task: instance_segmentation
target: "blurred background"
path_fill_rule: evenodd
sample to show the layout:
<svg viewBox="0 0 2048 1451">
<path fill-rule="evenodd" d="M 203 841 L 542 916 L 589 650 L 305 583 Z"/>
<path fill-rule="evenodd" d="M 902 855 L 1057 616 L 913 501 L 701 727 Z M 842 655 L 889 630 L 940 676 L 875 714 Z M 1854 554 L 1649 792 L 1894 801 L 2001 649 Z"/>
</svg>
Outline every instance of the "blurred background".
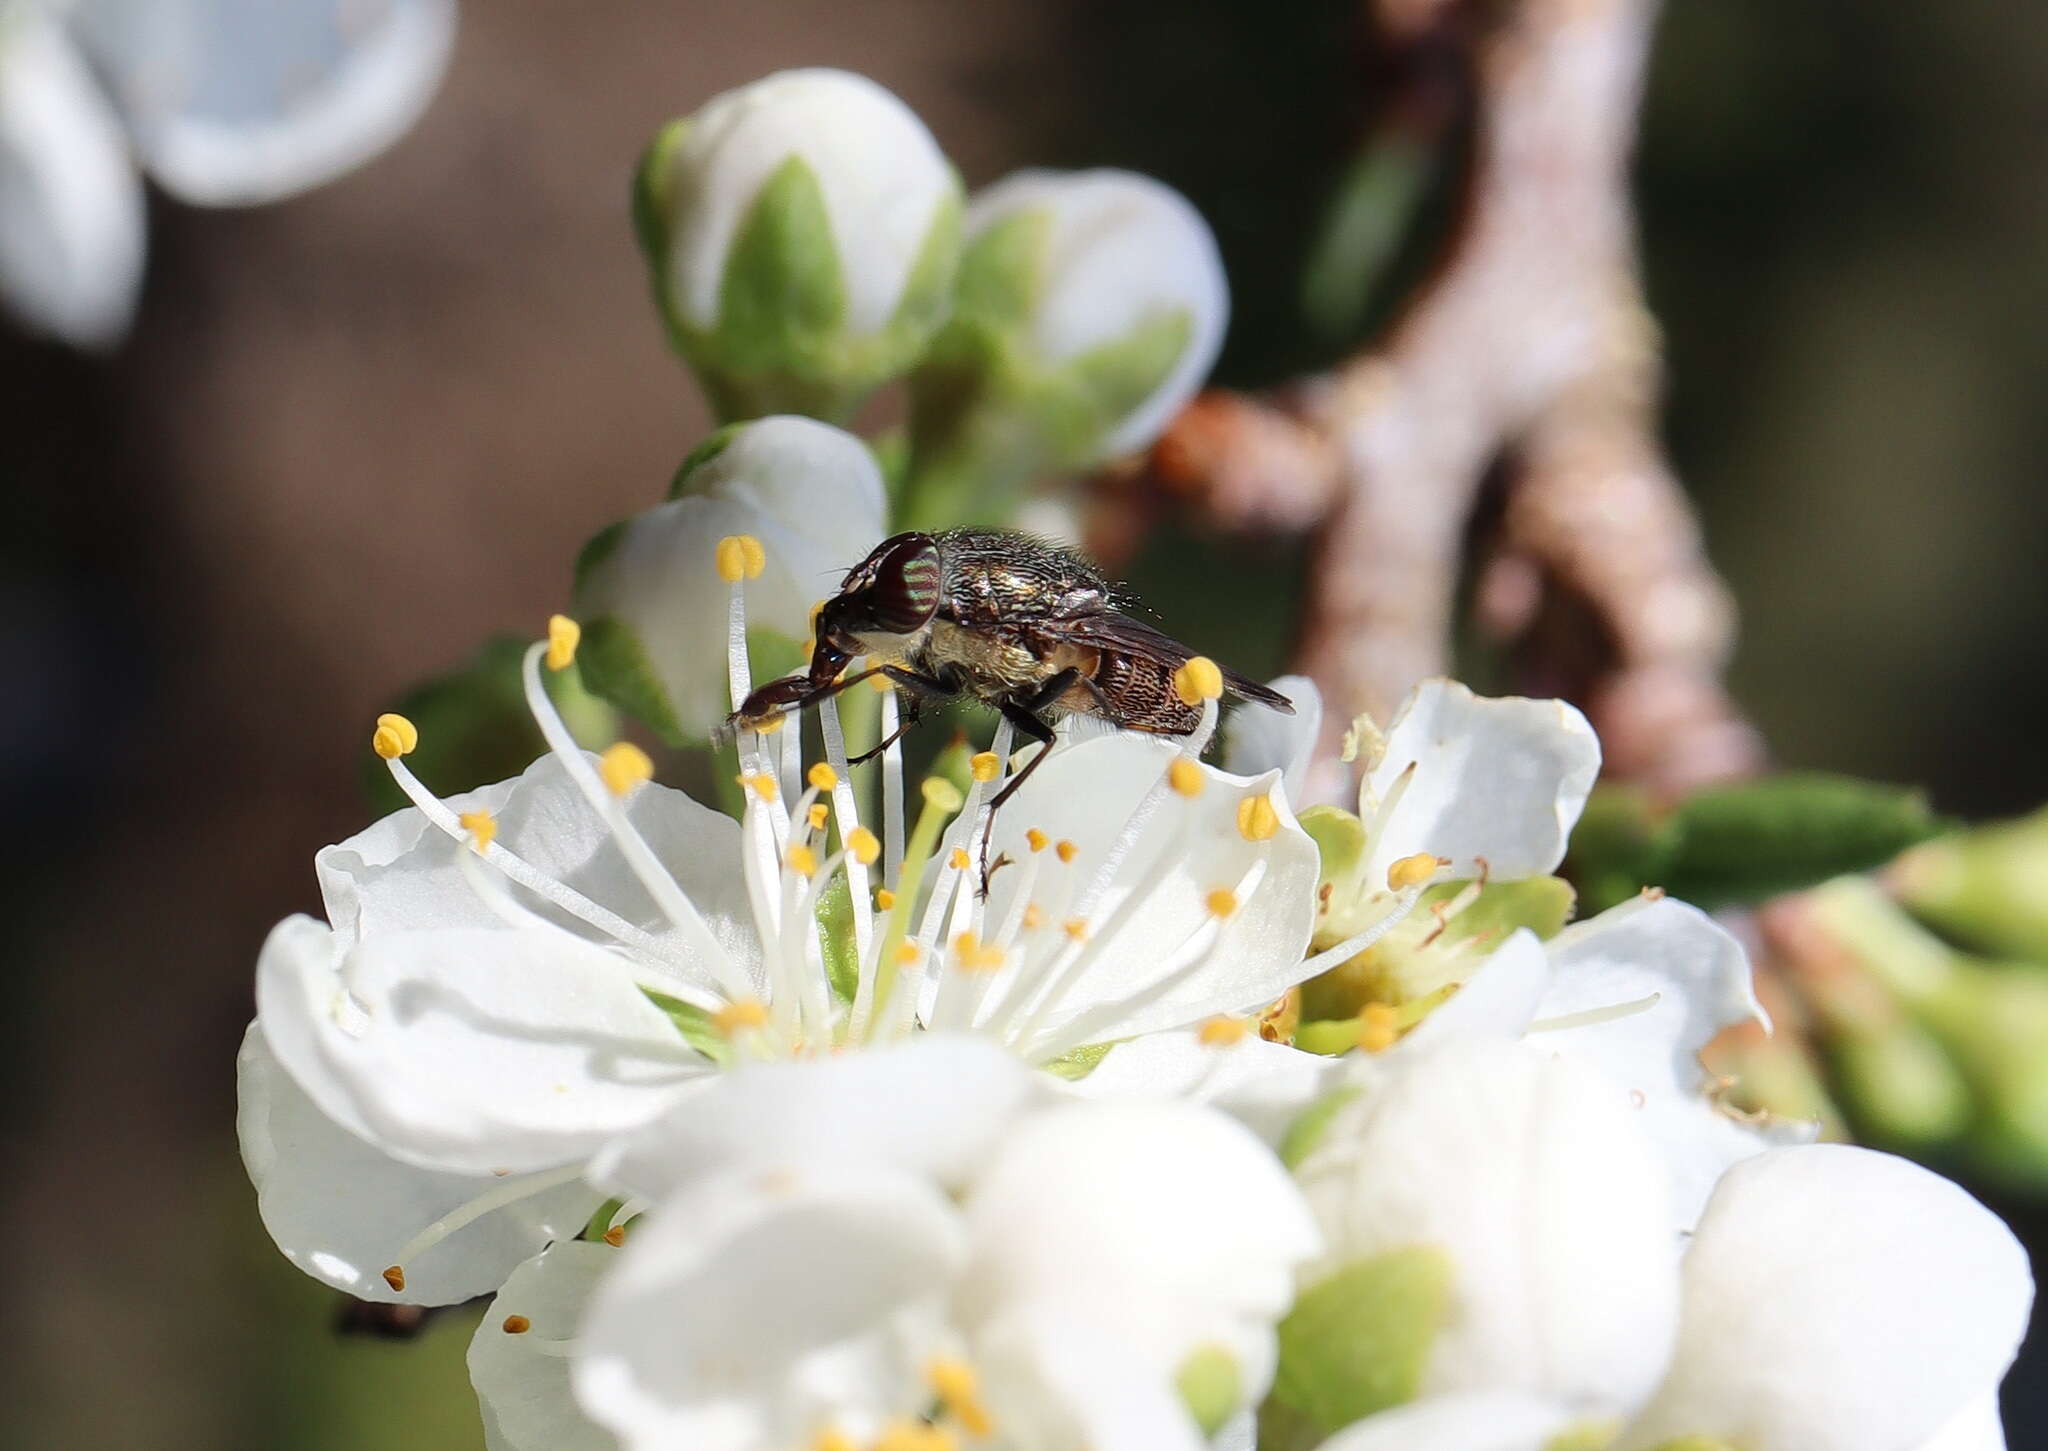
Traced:
<svg viewBox="0 0 2048 1451">
<path fill-rule="evenodd" d="M 10 523 L 0 535 L 0 639 L 14 684 L 0 725 L 9 998 L 0 1052 L 0 1230 L 22 1255 L 0 1331 L 0 1443 L 57 1447 L 472 1449 L 481 1442 L 461 1365 L 469 1317 L 451 1312 L 409 1345 L 335 1335 L 335 1297 L 288 1267 L 264 1236 L 234 1147 L 232 1070 L 259 941 L 279 916 L 317 907 L 311 853 L 365 824 L 359 765 L 374 712 L 496 631 L 530 633 L 565 599 L 573 551 L 601 525 L 650 504 L 706 425 L 694 388 L 664 344 L 625 213 L 637 153 L 659 123 L 769 69 L 823 63 L 869 73 L 919 111 L 973 188 L 1020 164 L 1132 166 L 1180 186 L 1218 229 L 1236 312 L 1219 379 L 1255 388 L 1337 356 L 1301 318 L 1303 261 L 1357 137 L 1369 74 L 1355 4 L 1148 1 L 469 5 L 445 82 L 419 125 L 387 154 L 329 187 L 261 211 L 199 211 L 151 194 L 146 290 L 126 344 L 96 357 L 0 328 L 0 452 Z M 1744 621 L 1730 686 L 1781 761 L 1925 785 L 1939 810 L 1975 819 L 2015 814 L 2048 800 L 2048 569 L 2048 285 L 2048 23 L 2010 4 L 1880 5 L 1847 0 L 1670 0 L 1651 64 L 1635 180 L 1649 300 L 1665 332 L 1668 443 Z M 1227 638 L 1254 672 L 1285 660 L 1298 552 L 1273 544 L 1244 553 L 1271 606 L 1203 600 L 1146 548 L 1132 570 L 1184 638 Z M 2012 1445 L 2048 1438 L 2048 1390 L 2024 1362 L 2007 1386 Z M 2024 1202 L 1984 1191 L 2040 1245 L 2048 1223 Z"/>
</svg>

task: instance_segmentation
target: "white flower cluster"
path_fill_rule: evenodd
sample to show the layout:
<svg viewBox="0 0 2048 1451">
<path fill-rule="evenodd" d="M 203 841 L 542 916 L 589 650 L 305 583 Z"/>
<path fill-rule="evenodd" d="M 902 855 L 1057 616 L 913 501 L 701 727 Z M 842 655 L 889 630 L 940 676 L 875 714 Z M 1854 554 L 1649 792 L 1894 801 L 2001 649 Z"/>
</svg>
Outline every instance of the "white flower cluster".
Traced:
<svg viewBox="0 0 2048 1451">
<path fill-rule="evenodd" d="M 317 857 L 328 920 L 290 919 L 266 943 L 240 1074 L 242 1148 L 271 1234 L 306 1272 L 364 1298 L 440 1305 L 491 1293 L 469 1364 L 498 1451 L 1192 1451 L 1203 1446 L 1354 1451 L 1984 1451 L 2002 1445 L 1994 1397 L 2032 1300 L 2025 1255 L 1997 1220 L 1953 1185 L 1904 1161 L 1739 1121 L 1717 1107 L 1697 1053 L 1724 1026 L 1759 1016 L 1740 947 L 1705 915 L 1648 898 L 1547 936 L 1500 905 L 1556 867 L 1599 762 L 1581 716 L 1561 703 L 1482 699 L 1447 681 L 1423 685 L 1382 737 L 1363 730 L 1359 813 L 1293 812 L 1285 788 L 1302 736 L 1240 731 L 1220 769 L 1200 760 L 1217 724 L 1216 683 L 1192 666 L 1178 682 L 1203 719 L 1190 739 L 1066 738 L 991 824 L 984 804 L 1014 768 L 1007 730 L 954 781 L 907 782 L 895 746 L 857 777 L 833 702 L 821 707 L 822 759 L 804 760 L 801 730 L 741 734 L 740 821 L 655 782 L 642 752 L 577 750 L 542 683 L 577 655 L 578 627 L 561 617 L 525 657 L 527 700 L 552 752 L 517 779 L 443 801 L 406 768 L 414 727 L 386 716 L 373 743 L 415 805 Z M 1400 988 L 1359 1013 L 1351 1052 L 1312 1054 L 1285 1042 L 1296 985 L 1362 963 Z M 696 535 L 704 572 L 725 581 L 728 699 L 746 695 L 748 598 L 776 569 L 760 537 Z M 1316 731 L 1313 694 L 1297 689 L 1302 735 Z"/>
</svg>

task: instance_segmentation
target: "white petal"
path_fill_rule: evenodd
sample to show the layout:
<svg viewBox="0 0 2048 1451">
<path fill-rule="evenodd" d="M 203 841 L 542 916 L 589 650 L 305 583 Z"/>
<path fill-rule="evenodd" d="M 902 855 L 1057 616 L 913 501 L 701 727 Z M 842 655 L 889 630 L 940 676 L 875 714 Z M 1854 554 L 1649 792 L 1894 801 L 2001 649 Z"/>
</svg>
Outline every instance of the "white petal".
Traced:
<svg viewBox="0 0 2048 1451">
<path fill-rule="evenodd" d="M 1051 220 L 1033 324 L 1033 341 L 1045 360 L 1058 363 L 1123 338 L 1157 315 L 1183 311 L 1191 324 L 1189 341 L 1161 386 L 1112 431 L 1099 450 L 1105 458 L 1148 446 L 1206 377 L 1220 348 L 1229 313 L 1228 287 L 1215 241 L 1200 213 L 1177 192 L 1152 178 L 1124 171 L 1106 169 L 1078 172 L 1027 170 L 1014 173 L 974 195 L 966 217 L 969 237 L 1022 210 L 1040 211 Z"/>
<path fill-rule="evenodd" d="M 730 588 L 715 571 L 716 546 L 726 535 L 753 535 L 764 545 L 765 572 L 746 587 L 748 628 L 774 631 L 796 643 L 808 637 L 810 607 L 833 593 L 847 571 L 885 533 L 884 489 L 878 466 L 860 438 L 806 417 L 777 416 L 754 421 L 736 428 L 720 453 L 691 470 L 682 496 L 626 521 L 609 552 L 579 579 L 576 609 L 585 620 L 614 615 L 633 631 L 664 688 L 683 733 L 707 733 L 731 711 L 726 670 L 726 627 Z"/>
<path fill-rule="evenodd" d="M 284 1067 L 321 1108 L 397 1158 L 458 1174 L 541 1169 L 583 1157 L 610 1136 L 650 1120 L 690 1087 L 699 1072 L 675 1028 L 639 989 L 620 959 L 553 929 L 386 932 L 337 957 L 332 938 L 307 918 L 293 918 L 274 930 L 258 963 L 258 1019 Z"/>
<path fill-rule="evenodd" d="M 1762 1139 L 1709 1104 L 1702 1095 L 1709 1078 L 1698 1055 L 1723 1028 L 1750 1021 L 1767 1021 L 1753 993 L 1749 964 L 1739 942 L 1698 909 L 1673 899 L 1638 899 L 1568 928 L 1550 943 L 1550 980 L 1536 1013 L 1535 1044 L 1591 1062 L 1616 1084 L 1638 1112 L 1645 1131 L 1664 1148 L 1673 1174 L 1673 1208 L 1682 1226 L 1694 1224 L 1719 1174 L 1731 1163 L 1767 1147 Z M 1573 1016 L 1626 1007 L 1637 1009 L 1606 1021 L 1541 1031 L 1544 1022 L 1568 1023 Z"/>
<path fill-rule="evenodd" d="M 445 1174 L 406 1165 L 380 1152 L 325 1116 L 278 1065 L 258 1025 L 251 1024 L 238 1058 L 238 1135 L 265 1226 L 288 1259 L 308 1274 L 362 1299 L 432 1305 L 458 1303 L 497 1288 L 520 1262 L 551 1240 L 577 1232 L 599 1200 L 595 1192 L 580 1183 L 562 1186 L 492 1211 L 407 1262 L 405 1292 L 394 1292 L 381 1276 L 407 1242 L 443 1216 L 503 1183 L 492 1176 Z"/>
<path fill-rule="evenodd" d="M 1274 1357 L 1273 1325 L 1292 1302 L 1295 1267 L 1317 1251 L 1319 1238 L 1300 1196 L 1273 1155 L 1244 1128 L 1220 1114 L 1191 1105 L 1126 1101 L 1071 1104 L 1032 1115 L 1015 1128 L 996 1159 L 963 1200 L 972 1239 L 971 1259 L 959 1282 L 954 1311 L 970 1336 L 1015 1305 L 1053 1299 L 1115 1339 L 1163 1385 L 1196 1350 L 1221 1347 L 1238 1361 L 1248 1403 L 1257 1403 L 1270 1383 Z"/>
<path fill-rule="evenodd" d="M 584 1416 L 570 1389 L 570 1361 L 560 1347 L 577 1335 L 585 1307 L 601 1276 L 617 1260 L 619 1252 L 605 1244 L 563 1240 L 515 1269 L 479 1322 L 467 1354 L 469 1372 L 479 1400 L 488 1451 L 614 1451 L 616 1438 Z M 513 1315 L 525 1317 L 530 1327 L 518 1334 L 505 1331 L 506 1318 Z"/>
<path fill-rule="evenodd" d="M 77 0 L 74 21 L 83 43 L 110 81 L 148 169 L 171 194 L 198 205 L 240 205 L 271 201 L 326 182 L 384 150 L 417 120 L 440 81 L 454 40 L 455 0 Z"/>
<path fill-rule="evenodd" d="M 902 1169 L 957 1189 L 977 1169 L 1020 1111 L 1052 1093 L 1048 1082 L 988 1040 L 922 1033 L 909 1043 L 813 1060 L 742 1066 L 727 1072 L 677 1106 L 674 1112 L 606 1148 L 592 1163 L 593 1179 L 621 1193 L 652 1201 L 663 1200 L 706 1172 L 735 1163 L 802 1164 L 834 1160 Z"/>
<path fill-rule="evenodd" d="M 1541 940 L 1527 928 L 1517 930 L 1476 969 L 1471 977 L 1402 1039 L 1394 1051 L 1404 1054 L 1419 1054 L 1448 1043 L 1482 1039 L 1518 1041 L 1537 1014 L 1552 975 L 1552 964 Z"/>
<path fill-rule="evenodd" d="M 1991 1390 L 1970 1403 L 1929 1440 L 1916 1447 L 1912 1451 L 2006 1451 L 2007 1444 L 2001 1420 L 1998 1395 Z"/>
<path fill-rule="evenodd" d="M 1479 1391 L 1428 1398 L 1359 1421 L 1321 1444 L 1319 1451 L 1541 1451 L 1572 1420 L 1566 1409 L 1543 1399 L 1509 1391 Z"/>
<path fill-rule="evenodd" d="M 1251 1036 L 1228 1046 L 1203 1045 L 1195 1028 L 1146 1035 L 1115 1045 L 1090 1074 L 1070 1086 L 1082 1098 L 1172 1100 L 1209 1103 L 1245 1124 L 1269 1144 L 1278 1143 L 1299 1113 L 1320 1097 L 1342 1071 L 1341 1061 Z"/>
<path fill-rule="evenodd" d="M 1235 888 L 1256 862 L 1265 861 L 1264 879 L 1228 920 L 1203 964 L 1159 998 L 1135 1008 L 1093 1036 L 1097 1042 L 1181 1026 L 1214 1014 L 1261 1008 L 1299 980 L 1313 923 L 1318 857 L 1316 847 L 1278 797 L 1279 832 L 1267 842 L 1248 842 L 1236 828 L 1236 809 L 1247 794 L 1272 792 L 1272 780 L 1250 781 L 1202 766 L 1204 790 L 1192 801 L 1168 791 L 1117 871 L 1092 918 L 1098 924 L 1085 973 L 1048 1021 L 1061 1024 L 1092 1008 L 1123 1001 L 1160 982 L 1173 954 L 1209 928 L 1208 897 L 1216 888 Z M 1031 827 L 1078 845 L 1072 865 L 1044 864 L 1036 894 L 1053 918 L 1093 879 L 1140 800 L 1158 782 L 1176 751 L 1162 742 L 1125 733 L 1079 743 L 1056 751 L 994 820 L 994 851 L 1020 861 L 1030 850 L 1024 836 Z M 1002 921 L 1021 874 L 1006 869 L 993 876 L 987 920 Z M 1001 995 L 991 991 L 983 1001 L 993 1007 Z"/>
<path fill-rule="evenodd" d="M 701 983 L 711 981 L 711 971 L 656 906 L 631 870 L 608 828 L 554 757 L 546 755 L 516 778 L 446 799 L 450 811 L 489 811 L 498 824 L 497 842 L 542 873 L 663 940 L 678 965 L 670 969 Z M 346 943 L 386 931 L 439 928 L 497 928 L 503 925 L 470 885 L 459 862 L 461 847 L 408 806 L 316 856 L 316 868 L 330 921 Z M 729 954 L 751 973 L 761 954 L 740 865 L 738 823 L 675 790 L 650 781 L 632 791 L 625 812 Z M 516 886 L 511 892 L 524 906 L 577 935 L 608 944 L 609 936 Z"/>
<path fill-rule="evenodd" d="M 118 340 L 127 329 L 141 281 L 145 242 L 144 198 L 115 118 L 82 61 L 58 28 L 36 6 L 15 6 L 0 14 L 0 299 L 31 326 L 79 346 L 105 346 Z"/>
<path fill-rule="evenodd" d="M 845 289 L 847 327 L 856 338 L 880 332 L 894 314 L 941 203 L 958 190 L 952 169 L 921 121 L 899 98 L 866 77 L 827 68 L 783 71 L 716 97 L 695 114 L 673 160 L 669 188 L 674 201 L 669 226 L 671 281 L 690 323 L 706 330 L 718 325 L 720 294 L 728 252 L 763 183 L 792 156 L 803 158 L 819 182 Z M 853 539 L 854 561 L 873 539 Z"/>
<path fill-rule="evenodd" d="M 1295 708 L 1292 716 L 1248 701 L 1233 708 L 1222 728 L 1222 768 L 1234 775 L 1254 777 L 1275 769 L 1281 771 L 1288 801 L 1297 807 L 1307 804 L 1303 795 L 1310 763 L 1320 732 L 1323 710 L 1319 689 L 1306 676 L 1288 675 L 1269 681 L 1270 687 L 1290 700 Z"/>
<path fill-rule="evenodd" d="M 1327 1271 L 1366 1256 L 1419 1245 L 1441 1246 L 1455 1266 L 1454 1300 L 1424 1373 L 1425 1394 L 1500 1388 L 1550 1397 L 1586 1416 L 1613 1415 L 1636 1404 L 1661 1375 L 1676 1328 L 1677 1274 L 1662 1169 L 1611 1086 L 1587 1068 L 1516 1045 L 1483 1040 L 1455 1043 L 1407 1062 L 1380 1063 L 1365 1093 L 1341 1110 L 1297 1174 L 1328 1240 Z"/>
<path fill-rule="evenodd" d="M 1012 1307 L 974 1339 L 973 1348 L 988 1407 L 1003 1446 L 1020 1451 L 1072 1451 L 1076 1447 L 1142 1448 L 1146 1451 L 1202 1451 L 1205 1442 L 1172 1387 L 1090 1317 L 1054 1300 Z"/>
<path fill-rule="evenodd" d="M 942 1193 L 913 1177 L 879 1170 L 756 1167 L 709 1175 L 638 1223 L 585 1317 L 582 1352 L 571 1373 L 586 1413 L 616 1431 L 627 1451 L 781 1451 L 832 1425 L 857 1438 L 889 1416 L 912 1413 L 927 1397 L 916 1372 L 936 1345 L 938 1300 L 962 1253 L 959 1218 Z"/>
<path fill-rule="evenodd" d="M 1717 1187 L 1685 1259 L 1682 1332 L 1669 1377 L 1624 1442 L 1643 1448 L 1686 1433 L 1713 1436 L 1756 1451 L 1913 1451 L 1981 1403 L 2009 1366 L 2027 1326 L 2032 1289 L 2026 1252 L 2004 1225 L 1959 1187 L 1900 1158 L 1843 1145 L 1816 1145 L 1772 1151 L 1734 1166 Z"/>
<path fill-rule="evenodd" d="M 1372 800 L 1385 800 L 1412 764 L 1415 775 L 1369 848 L 1364 880 L 1378 886 L 1395 860 L 1423 851 L 1451 859 L 1456 876 L 1475 876 L 1482 858 L 1496 880 L 1547 874 L 1562 860 L 1570 833 L 1599 770 L 1599 742 L 1581 713 L 1562 701 L 1479 697 L 1455 681 L 1425 681 L 1408 697 L 1387 733 L 1385 753 L 1367 780 L 1361 812 L 1370 820 Z"/>
</svg>

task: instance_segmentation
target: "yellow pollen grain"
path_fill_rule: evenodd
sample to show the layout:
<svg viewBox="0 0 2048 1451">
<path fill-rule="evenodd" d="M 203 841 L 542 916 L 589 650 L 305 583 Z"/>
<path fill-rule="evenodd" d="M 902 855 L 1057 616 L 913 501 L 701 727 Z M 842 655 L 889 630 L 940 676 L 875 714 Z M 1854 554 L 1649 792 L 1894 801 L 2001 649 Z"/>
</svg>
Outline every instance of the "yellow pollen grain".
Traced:
<svg viewBox="0 0 2048 1451">
<path fill-rule="evenodd" d="M 1212 1047 L 1228 1047 L 1241 1041 L 1247 1036 L 1248 1028 L 1242 1019 L 1224 1016 L 1210 1018 L 1202 1023 L 1198 1031 L 1198 1040 L 1202 1045 Z"/>
<path fill-rule="evenodd" d="M 462 813 L 459 817 L 459 824 L 469 833 L 471 844 L 479 854 L 485 853 L 495 839 L 498 829 L 495 819 L 490 812 L 480 810 Z"/>
<path fill-rule="evenodd" d="M 770 735 L 778 732 L 784 728 L 788 718 L 785 713 L 768 717 L 751 727 L 758 735 Z"/>
<path fill-rule="evenodd" d="M 807 783 L 813 788 L 821 792 L 830 792 L 838 783 L 839 778 L 835 769 L 829 763 L 819 762 L 812 765 L 807 772 L 806 777 Z"/>
<path fill-rule="evenodd" d="M 653 762 L 642 749 L 629 742 L 619 742 L 608 748 L 601 756 L 598 765 L 599 773 L 608 790 L 616 797 L 623 797 L 635 786 L 652 778 L 654 771 Z"/>
<path fill-rule="evenodd" d="M 813 831 L 823 831 L 829 817 L 829 809 L 823 802 L 813 803 L 806 813 L 806 820 L 809 828 Z"/>
<path fill-rule="evenodd" d="M 802 843 L 794 843 L 788 849 L 784 858 L 788 867 L 800 876 L 808 878 L 815 875 L 818 869 L 818 861 L 815 851 L 810 847 Z"/>
<path fill-rule="evenodd" d="M 1063 932 L 1072 940 L 1078 942 L 1085 940 L 1088 935 L 1088 923 L 1082 918 L 1072 918 L 1063 923 Z"/>
<path fill-rule="evenodd" d="M 406 1283 L 406 1278 L 403 1268 L 397 1265 L 392 1265 L 382 1271 L 382 1277 L 394 1292 L 403 1293 Z"/>
<path fill-rule="evenodd" d="M 925 802 L 936 809 L 947 812 L 958 812 L 965 803 L 961 791 L 950 781 L 942 777 L 928 777 L 921 783 L 921 792 Z"/>
<path fill-rule="evenodd" d="M 743 534 L 723 537 L 717 545 L 715 559 L 717 570 L 721 578 L 728 584 L 758 578 L 765 568 L 765 552 L 759 540 L 754 536 Z"/>
<path fill-rule="evenodd" d="M 875 901 L 878 909 L 885 912 L 892 910 L 897 900 L 896 893 L 886 888 L 879 888 L 875 894 Z"/>
<path fill-rule="evenodd" d="M 1071 864 L 1075 859 L 1078 853 L 1078 846 L 1070 840 L 1061 840 L 1055 847 L 1056 854 L 1063 864 Z"/>
<path fill-rule="evenodd" d="M 377 717 L 372 743 L 373 749 L 379 757 L 389 760 L 409 754 L 418 746 L 419 735 L 416 726 L 403 715 L 387 713 Z"/>
<path fill-rule="evenodd" d="M 1028 847 L 1034 853 L 1042 852 L 1050 843 L 1049 839 L 1044 832 L 1036 828 L 1029 828 L 1025 834 Z"/>
<path fill-rule="evenodd" d="M 1223 686 L 1221 671 L 1214 661 L 1204 656 L 1195 656 L 1187 661 L 1174 672 L 1173 683 L 1176 693 L 1182 702 L 1191 707 L 1200 705 L 1203 701 L 1216 699 L 1221 696 Z"/>
<path fill-rule="evenodd" d="M 1205 899 L 1205 905 L 1208 912 L 1219 919 L 1226 919 L 1234 915 L 1239 909 L 1240 903 L 1235 892 L 1227 888 L 1216 888 L 1209 892 Z"/>
<path fill-rule="evenodd" d="M 532 1323 L 528 1317 L 517 1314 L 509 1314 L 502 1323 L 504 1333 L 515 1335 L 524 1334 L 532 1328 Z"/>
<path fill-rule="evenodd" d="M 972 1366 L 957 1358 L 939 1357 L 926 1366 L 926 1378 L 941 1404 L 967 1434 L 977 1437 L 987 1437 L 993 1430 L 993 1422 L 979 1396 L 978 1377 Z"/>
<path fill-rule="evenodd" d="M 554 614 L 549 618 L 547 630 L 547 647 L 544 661 L 549 670 L 559 672 L 574 662 L 581 636 L 581 628 L 576 620 L 561 614 Z"/>
<path fill-rule="evenodd" d="M 1387 882 L 1390 889 L 1400 891 L 1423 884 L 1441 867 L 1449 865 L 1449 860 L 1424 852 L 1400 858 L 1388 868 Z"/>
<path fill-rule="evenodd" d="M 1201 769 L 1193 760 L 1182 757 L 1174 760 L 1168 768 L 1167 779 L 1172 789 L 1183 797 L 1192 798 L 1199 796 L 1204 788 L 1205 782 Z"/>
<path fill-rule="evenodd" d="M 1392 1046 L 1397 1036 L 1397 1015 L 1393 1005 L 1381 1002 L 1373 1002 L 1365 1005 L 1359 1015 L 1358 1047 L 1369 1053 L 1379 1053 Z"/>
<path fill-rule="evenodd" d="M 873 691 L 879 694 L 887 694 L 895 689 L 895 683 L 886 674 L 877 674 L 868 678 L 868 684 Z"/>
<path fill-rule="evenodd" d="M 880 856 L 881 844 L 875 833 L 865 826 L 856 827 L 846 835 L 845 845 L 850 855 L 863 866 L 872 865 Z M 889 905 L 893 905 L 894 895 L 890 894 Z"/>
<path fill-rule="evenodd" d="M 1239 804 L 1236 817 L 1238 830 L 1245 839 L 1252 841 L 1266 841 L 1275 836 L 1280 825 L 1277 811 L 1269 795 L 1247 795 Z"/>
<path fill-rule="evenodd" d="M 1021 917 L 1021 929 L 1028 931 L 1036 930 L 1043 925 L 1045 915 L 1043 907 L 1036 902 L 1028 902 Z"/>
<path fill-rule="evenodd" d="M 971 861 L 965 849 L 960 847 L 955 847 L 950 851 L 948 863 L 952 870 L 963 872 L 967 871 L 971 865 Z"/>
<path fill-rule="evenodd" d="M 993 751 L 985 751 L 975 754 L 970 760 L 970 771 L 975 782 L 988 783 L 995 780 L 1000 770 L 1000 760 Z"/>
<path fill-rule="evenodd" d="M 894 950 L 894 960 L 900 966 L 906 967 L 915 965 L 923 954 L 920 945 L 913 941 L 902 941 Z"/>
<path fill-rule="evenodd" d="M 607 1245 L 616 1248 L 622 1246 L 626 1237 L 626 1227 L 622 1224 L 609 1226 L 603 1233 L 602 1238 Z"/>
<path fill-rule="evenodd" d="M 734 1000 L 712 1015 L 713 1026 L 720 1034 L 729 1038 L 741 1030 L 761 1028 L 767 1021 L 767 1008 L 759 999 L 749 997 Z"/>
</svg>

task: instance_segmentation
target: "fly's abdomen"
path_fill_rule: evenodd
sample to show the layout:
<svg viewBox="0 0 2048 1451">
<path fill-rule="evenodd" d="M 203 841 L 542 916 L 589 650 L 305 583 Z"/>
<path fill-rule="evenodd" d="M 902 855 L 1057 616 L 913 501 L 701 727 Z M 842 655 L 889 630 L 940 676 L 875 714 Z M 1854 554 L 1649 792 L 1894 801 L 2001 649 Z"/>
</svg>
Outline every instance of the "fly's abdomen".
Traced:
<svg viewBox="0 0 2048 1451">
<path fill-rule="evenodd" d="M 1102 698 L 1108 702 L 1108 718 L 1124 728 L 1166 735 L 1186 735 L 1193 731 L 1200 721 L 1200 710 L 1183 703 L 1174 688 L 1171 672 L 1154 662 L 1115 652 L 1104 651 L 1093 677 Z M 1091 701 L 1090 713 L 1100 715 L 1106 713 Z"/>
</svg>

